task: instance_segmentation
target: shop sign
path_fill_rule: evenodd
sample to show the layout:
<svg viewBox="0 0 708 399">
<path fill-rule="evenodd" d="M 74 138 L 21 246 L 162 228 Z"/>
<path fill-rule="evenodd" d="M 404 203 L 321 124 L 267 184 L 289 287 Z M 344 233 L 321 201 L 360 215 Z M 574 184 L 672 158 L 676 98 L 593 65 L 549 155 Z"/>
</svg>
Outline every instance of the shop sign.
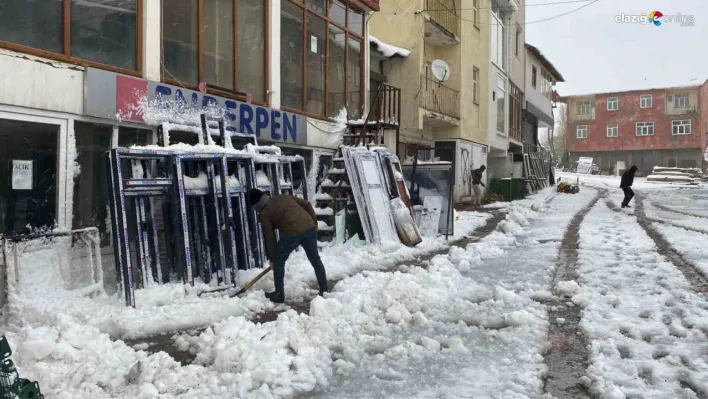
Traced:
<svg viewBox="0 0 708 399">
<path fill-rule="evenodd" d="M 187 124 L 199 125 L 198 115 L 204 110 L 223 115 L 227 130 L 233 132 L 254 135 L 260 140 L 277 143 L 307 144 L 307 117 L 297 114 L 246 103 L 162 83 L 135 78 L 106 71 L 89 68 L 86 74 L 85 101 L 85 113 L 91 116 L 145 123 L 156 124 L 165 122 L 182 124 L 184 122 L 173 119 L 175 113 L 165 112 L 150 112 L 150 118 L 147 122 L 144 114 L 147 107 L 169 110 L 172 106 L 180 111 L 178 117 L 182 117 L 186 114 L 194 115 Z"/>
<path fill-rule="evenodd" d="M 12 190 L 32 190 L 33 186 L 33 160 L 12 160 Z"/>
</svg>

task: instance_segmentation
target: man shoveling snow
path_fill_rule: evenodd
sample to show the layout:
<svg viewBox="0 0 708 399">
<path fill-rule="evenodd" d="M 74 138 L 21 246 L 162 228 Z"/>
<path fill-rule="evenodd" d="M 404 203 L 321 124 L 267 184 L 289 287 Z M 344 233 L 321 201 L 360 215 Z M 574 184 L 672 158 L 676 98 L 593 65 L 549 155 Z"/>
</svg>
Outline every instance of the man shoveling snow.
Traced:
<svg viewBox="0 0 708 399">
<path fill-rule="evenodd" d="M 630 207 L 629 203 L 635 194 L 631 188 L 632 187 L 635 174 L 638 169 L 636 165 L 633 165 L 630 169 L 624 172 L 621 178 L 621 182 L 620 186 L 624 193 L 624 199 L 622 203 L 621 207 L 624 208 Z"/>
<path fill-rule="evenodd" d="M 302 246 L 308 259 L 314 268 L 318 283 L 320 295 L 328 291 L 326 272 L 318 252 L 317 243 L 317 219 L 313 207 L 309 202 L 291 195 L 278 195 L 271 197 L 256 188 L 249 191 L 249 202 L 258 213 L 266 243 L 267 256 L 273 266 L 275 291 L 265 295 L 272 301 L 278 303 L 284 303 L 284 280 L 285 264 L 289 256 L 298 246 Z M 276 244 L 275 229 L 278 229 L 280 237 Z"/>
</svg>

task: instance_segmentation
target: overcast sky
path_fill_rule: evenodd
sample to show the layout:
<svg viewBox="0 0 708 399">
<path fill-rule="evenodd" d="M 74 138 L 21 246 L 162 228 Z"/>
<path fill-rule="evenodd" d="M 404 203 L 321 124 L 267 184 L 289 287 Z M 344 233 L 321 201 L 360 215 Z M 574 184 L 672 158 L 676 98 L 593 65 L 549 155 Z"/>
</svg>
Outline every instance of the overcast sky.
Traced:
<svg viewBox="0 0 708 399">
<path fill-rule="evenodd" d="M 552 3 L 572 0 L 526 0 L 526 41 L 535 46 L 550 60 L 563 76 L 566 82 L 557 84 L 556 89 L 561 95 L 565 95 L 696 84 L 703 82 L 708 76 L 708 0 L 600 0 L 568 15 L 537 23 L 533 22 L 570 11 L 586 4 L 577 0 L 571 3 L 552 5 L 533 5 L 541 3 Z M 621 14 L 646 14 L 656 10 L 661 11 L 665 17 L 679 13 L 694 16 L 694 26 L 685 27 L 667 21 L 660 26 L 615 22 L 615 16 Z"/>
</svg>

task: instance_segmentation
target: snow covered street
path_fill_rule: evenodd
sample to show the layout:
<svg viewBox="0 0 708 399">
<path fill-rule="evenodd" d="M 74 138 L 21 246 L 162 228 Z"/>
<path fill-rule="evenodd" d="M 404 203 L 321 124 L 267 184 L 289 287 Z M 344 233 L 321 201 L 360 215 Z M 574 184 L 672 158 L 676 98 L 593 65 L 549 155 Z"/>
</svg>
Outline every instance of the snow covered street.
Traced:
<svg viewBox="0 0 708 399">
<path fill-rule="evenodd" d="M 582 176 L 579 194 L 561 194 L 550 188 L 524 200 L 493 207 L 483 212 L 456 212 L 455 237 L 424 240 L 416 249 L 399 245 L 323 247 L 322 255 L 333 290 L 324 298 L 316 297 L 315 276 L 302 251 L 293 254 L 286 267 L 286 304 L 273 305 L 262 294 L 274 284 L 269 276 L 240 298 L 217 295 L 197 297 L 198 287 L 187 289 L 177 283 L 137 290 L 137 309 L 125 307 L 122 298 L 61 289 L 62 267 L 51 256 L 52 248 L 26 249 L 19 266 L 19 278 L 5 310 L 5 330 L 21 375 L 39 382 L 47 398 L 280 398 L 301 397 L 338 398 L 380 397 L 403 398 L 532 398 L 544 397 L 657 398 L 698 398 L 708 396 L 708 301 L 701 287 L 708 272 L 708 190 L 704 187 L 682 187 L 636 181 L 637 201 L 630 210 L 620 210 L 621 193 L 617 177 Z M 167 333 L 166 351 L 185 353 L 184 360 L 155 349 L 153 336 Z M 252 270 L 240 276 L 244 282 L 260 271 Z M 577 177 L 563 174 L 563 178 L 575 183 Z"/>
</svg>

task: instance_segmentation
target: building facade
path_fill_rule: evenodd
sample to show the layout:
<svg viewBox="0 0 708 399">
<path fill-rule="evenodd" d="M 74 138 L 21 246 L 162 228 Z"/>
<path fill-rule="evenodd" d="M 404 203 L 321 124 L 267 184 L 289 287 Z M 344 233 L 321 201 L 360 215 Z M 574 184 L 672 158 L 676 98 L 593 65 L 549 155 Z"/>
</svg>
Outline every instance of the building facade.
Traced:
<svg viewBox="0 0 708 399">
<path fill-rule="evenodd" d="M 490 149 L 493 144 L 503 162 L 507 161 L 510 102 L 507 97 L 509 81 L 508 74 L 513 66 L 509 51 L 513 29 L 508 29 L 519 6 L 518 0 L 473 0 L 462 2 L 458 0 L 398 0 L 394 2 L 381 2 L 381 12 L 373 14 L 369 26 L 371 35 L 383 42 L 408 51 L 408 56 L 388 60 L 383 68 L 389 83 L 401 90 L 401 123 L 398 143 L 388 145 L 396 149 L 400 158 L 412 157 L 418 149 L 431 148 L 424 156 L 455 162 L 455 182 L 454 197 L 456 201 L 462 196 L 470 194 L 469 175 L 472 169 L 488 163 Z M 432 68 L 434 60 L 443 60 L 449 67 L 449 77 L 441 82 L 433 76 Z M 516 18 L 516 23 L 523 27 L 523 21 Z"/>
<path fill-rule="evenodd" d="M 526 147 L 524 152 L 528 152 L 539 146 L 540 134 L 546 134 L 550 139 L 554 125 L 553 101 L 552 97 L 553 89 L 556 83 L 564 81 L 563 77 L 551 62 L 534 46 L 526 43 L 526 59 L 525 72 L 526 76 L 525 99 L 523 118 L 522 141 Z"/>
<path fill-rule="evenodd" d="M 255 134 L 263 144 L 278 144 L 285 153 L 303 155 L 309 165 L 320 155 L 334 155 L 342 129 L 341 116 L 345 109 L 349 119 L 358 119 L 366 112 L 369 95 L 369 50 L 367 14 L 379 8 L 377 0 L 268 0 L 172 1 L 128 0 L 113 3 L 61 1 L 4 3 L 0 7 L 0 122 L 0 175 L 9 176 L 12 159 L 33 160 L 35 165 L 33 189 L 19 192 L 6 183 L 0 187 L 0 234 L 26 234 L 27 226 L 69 229 L 97 226 L 108 243 L 107 186 L 102 154 L 114 147 L 157 143 L 157 127 L 169 128 L 170 143 L 197 143 L 198 116 L 205 107 L 225 116 L 226 128 L 234 133 Z"/>
<path fill-rule="evenodd" d="M 567 122 L 565 138 L 565 146 L 571 164 L 581 157 L 592 157 L 595 164 L 605 173 L 618 174 L 635 163 L 639 169 L 638 175 L 649 175 L 654 166 L 673 167 L 704 167 L 703 157 L 708 131 L 708 81 L 700 85 L 573 96 L 561 98 L 567 105 Z"/>
</svg>

